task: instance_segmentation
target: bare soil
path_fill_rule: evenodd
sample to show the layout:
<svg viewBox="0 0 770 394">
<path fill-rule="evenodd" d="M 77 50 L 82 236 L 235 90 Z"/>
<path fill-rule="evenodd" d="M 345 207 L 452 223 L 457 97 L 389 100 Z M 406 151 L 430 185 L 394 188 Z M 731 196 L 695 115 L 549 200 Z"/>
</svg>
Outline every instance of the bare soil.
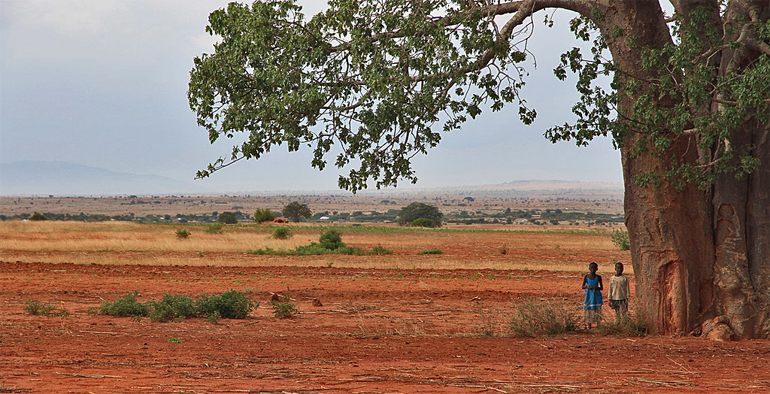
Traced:
<svg viewBox="0 0 770 394">
<path fill-rule="evenodd" d="M 697 337 L 628 337 L 603 335 L 596 330 L 532 338 L 513 338 L 505 328 L 513 306 L 525 299 L 540 298 L 580 305 L 580 273 L 525 270 L 475 269 L 385 269 L 291 266 L 291 260 L 284 266 L 168 266 L 49 263 L 45 256 L 37 255 L 41 262 L 17 262 L 8 251 L 0 264 L 0 392 L 43 393 L 560 393 L 564 392 L 625 393 L 770 393 L 770 341 L 711 342 Z M 88 314 L 88 309 L 138 290 L 140 301 L 159 300 L 166 293 L 196 296 L 230 290 L 244 291 L 261 304 L 248 319 L 211 322 L 202 318 L 166 323 Z M 275 292 L 292 298 L 302 313 L 291 319 L 275 319 L 268 300 Z M 67 317 L 32 316 L 24 312 L 27 300 L 41 301 L 70 311 Z"/>
</svg>

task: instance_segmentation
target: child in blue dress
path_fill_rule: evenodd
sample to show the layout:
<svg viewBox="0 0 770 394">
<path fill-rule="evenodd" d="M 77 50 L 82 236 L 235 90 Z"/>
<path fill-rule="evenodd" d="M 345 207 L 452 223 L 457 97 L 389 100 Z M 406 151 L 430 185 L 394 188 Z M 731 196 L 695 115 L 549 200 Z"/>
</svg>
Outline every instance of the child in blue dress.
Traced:
<svg viewBox="0 0 770 394">
<path fill-rule="evenodd" d="M 598 271 L 598 264 L 592 261 L 589 265 L 589 274 L 585 275 L 583 280 L 582 289 L 585 289 L 584 303 L 583 307 L 584 311 L 584 320 L 588 329 L 591 329 L 594 323 L 598 326 L 602 319 L 602 315 L 601 310 L 603 303 L 602 295 L 603 285 L 601 276 L 595 273 Z"/>
</svg>

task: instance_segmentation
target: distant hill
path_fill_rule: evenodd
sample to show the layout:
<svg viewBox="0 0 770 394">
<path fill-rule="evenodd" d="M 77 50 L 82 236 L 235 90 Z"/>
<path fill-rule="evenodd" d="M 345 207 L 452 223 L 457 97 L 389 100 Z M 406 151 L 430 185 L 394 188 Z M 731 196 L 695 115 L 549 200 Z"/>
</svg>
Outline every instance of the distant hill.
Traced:
<svg viewBox="0 0 770 394">
<path fill-rule="evenodd" d="M 115 172 L 104 169 L 64 162 L 21 161 L 7 164 L 0 164 L 0 195 L 9 196 L 44 195 L 75 196 L 104 195 L 120 195 L 179 194 L 183 193 L 192 194 L 205 194 L 211 192 L 199 186 L 173 179 L 155 175 L 140 175 L 128 173 Z"/>
<path fill-rule="evenodd" d="M 431 195 L 440 195 L 449 193 L 497 195 L 548 195 L 607 194 L 624 194 L 624 188 L 621 183 L 548 180 L 522 180 L 498 184 L 482 185 L 455 186 L 439 188 L 417 188 L 401 189 L 400 194 Z M 362 194 L 371 193 L 399 193 L 399 191 L 363 191 Z"/>
</svg>

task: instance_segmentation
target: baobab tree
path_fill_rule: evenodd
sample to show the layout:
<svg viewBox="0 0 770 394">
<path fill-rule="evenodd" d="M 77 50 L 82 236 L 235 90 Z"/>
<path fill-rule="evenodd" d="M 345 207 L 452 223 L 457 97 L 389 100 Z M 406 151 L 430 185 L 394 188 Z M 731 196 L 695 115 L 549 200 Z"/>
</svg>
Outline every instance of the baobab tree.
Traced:
<svg viewBox="0 0 770 394">
<path fill-rule="evenodd" d="M 550 13 L 559 8 L 575 14 L 570 27 L 577 39 L 590 42 L 590 54 L 576 48 L 565 53 L 554 74 L 560 79 L 575 73 L 580 98 L 573 108 L 576 121 L 549 129 L 544 136 L 552 141 L 569 140 L 583 146 L 598 136 L 610 136 L 621 153 L 625 190 L 625 212 L 637 285 L 637 304 L 653 333 L 683 335 L 716 325 L 725 337 L 749 338 L 770 336 L 770 59 L 770 3 L 766 0 L 672 0 L 673 14 L 667 16 L 657 1 L 648 0 L 526 0 L 495 3 L 475 0 L 333 0 L 326 11 L 307 19 L 292 0 L 271 0 L 246 5 L 234 4 L 210 14 L 208 32 L 221 38 L 213 53 L 196 57 L 189 84 L 189 104 L 212 141 L 245 132 L 245 141 L 198 173 L 201 178 L 242 159 L 258 159 L 276 145 L 286 144 L 291 152 L 307 144 L 314 152 L 311 165 L 322 170 L 332 155 L 333 164 L 348 172 L 339 178 L 339 187 L 351 190 L 396 185 L 400 180 L 417 181 L 410 159 L 438 145 L 442 131 L 451 131 L 486 111 L 513 111 L 528 125 L 537 114 L 519 94 L 527 76 L 522 67 L 530 52 L 526 44 L 535 18 L 552 24 Z M 613 78 L 610 90 L 595 81 L 602 75 Z"/>
</svg>

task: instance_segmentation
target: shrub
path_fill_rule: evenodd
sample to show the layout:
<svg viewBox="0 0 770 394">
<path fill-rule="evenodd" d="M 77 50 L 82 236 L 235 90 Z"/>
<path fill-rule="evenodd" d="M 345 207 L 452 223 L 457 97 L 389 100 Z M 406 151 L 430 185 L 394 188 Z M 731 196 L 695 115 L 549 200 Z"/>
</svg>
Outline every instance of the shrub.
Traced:
<svg viewBox="0 0 770 394">
<path fill-rule="evenodd" d="M 222 234 L 223 232 L 223 224 L 219 223 L 215 224 L 213 224 L 208 226 L 205 232 L 211 234 Z"/>
<path fill-rule="evenodd" d="M 325 249 L 331 250 L 335 250 L 340 248 L 346 246 L 342 241 L 341 232 L 335 229 L 330 229 L 325 232 L 320 236 L 319 241 L 321 246 Z"/>
<path fill-rule="evenodd" d="M 378 244 L 378 245 L 372 248 L 371 254 L 374 255 L 390 255 L 394 253 L 393 251 L 385 248 Z"/>
<path fill-rule="evenodd" d="M 273 238 L 278 239 L 287 239 L 291 237 L 293 235 L 290 229 L 285 227 L 279 227 L 274 230 L 274 231 L 272 235 Z"/>
<path fill-rule="evenodd" d="M 611 232 L 610 237 L 613 243 L 621 250 L 630 250 L 630 242 L 628 232 L 623 230 L 618 229 Z"/>
<path fill-rule="evenodd" d="M 177 228 L 176 233 L 177 238 L 181 239 L 185 239 L 189 237 L 191 233 L 188 230 L 184 229 L 178 229 Z"/>
<path fill-rule="evenodd" d="M 163 298 L 160 302 L 149 301 L 147 304 L 151 310 L 149 314 L 151 321 L 158 322 L 163 322 L 184 319 L 188 317 L 193 317 L 198 314 L 192 298 L 185 295 L 179 295 L 175 296 L 170 294 L 165 294 Z"/>
<path fill-rule="evenodd" d="M 123 298 L 121 298 L 112 303 L 103 303 L 100 308 L 96 309 L 95 312 L 99 314 L 106 315 L 124 317 L 132 316 L 139 317 L 149 316 L 150 311 L 150 307 L 137 301 L 138 290 L 128 294 Z"/>
<path fill-rule="evenodd" d="M 258 306 L 258 302 L 253 301 L 248 299 L 244 293 L 233 290 L 228 291 L 217 295 L 203 296 L 195 303 L 200 315 L 208 317 L 218 313 L 221 318 L 230 319 L 245 319 L 253 309 Z"/>
<path fill-rule="evenodd" d="M 430 249 L 417 252 L 418 255 L 433 254 L 442 254 L 443 252 L 441 249 L 437 248 L 432 248 Z"/>
<path fill-rule="evenodd" d="M 35 212 L 29 219 L 29 220 L 34 221 L 42 221 L 47 220 L 49 219 L 42 214 L 37 212 Z"/>
<path fill-rule="evenodd" d="M 267 247 L 263 249 L 250 250 L 246 252 L 249 254 L 262 255 L 284 255 L 289 254 L 288 252 L 284 252 L 280 251 Z"/>
<path fill-rule="evenodd" d="M 281 300 L 271 300 L 271 304 L 274 311 L 274 316 L 277 318 L 290 318 L 299 313 L 298 309 L 294 304 L 290 302 L 289 298 L 284 296 Z"/>
<path fill-rule="evenodd" d="M 579 320 L 575 311 L 565 305 L 547 301 L 530 300 L 524 302 L 516 307 L 511 322 L 511 330 L 513 335 L 521 337 L 531 337 L 539 335 L 550 335 L 563 333 L 572 331 L 576 331 L 579 326 Z"/>
<path fill-rule="evenodd" d="M 436 225 L 434 221 L 430 219 L 426 218 L 419 218 L 411 222 L 410 226 L 415 227 L 422 227 L 431 228 L 436 227 Z"/>
<path fill-rule="evenodd" d="M 257 208 L 253 216 L 254 221 L 258 223 L 270 222 L 276 219 L 276 215 L 268 208 Z"/>
<path fill-rule="evenodd" d="M 67 316 L 71 313 L 65 309 L 56 307 L 52 305 L 46 304 L 38 301 L 28 300 L 24 309 L 27 313 L 31 315 L 50 316 Z"/>
</svg>

